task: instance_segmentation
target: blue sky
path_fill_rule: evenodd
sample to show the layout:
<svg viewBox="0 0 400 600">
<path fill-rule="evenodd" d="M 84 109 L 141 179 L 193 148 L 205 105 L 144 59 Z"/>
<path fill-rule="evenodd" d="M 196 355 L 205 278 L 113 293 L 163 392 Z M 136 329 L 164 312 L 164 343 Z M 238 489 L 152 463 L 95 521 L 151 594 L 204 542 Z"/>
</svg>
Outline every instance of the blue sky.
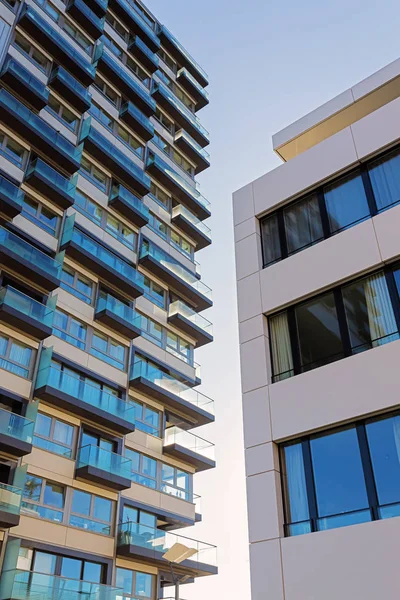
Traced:
<svg viewBox="0 0 400 600">
<path fill-rule="evenodd" d="M 204 314 L 214 322 L 215 343 L 198 350 L 195 358 L 202 366 L 203 392 L 216 400 L 217 422 L 198 433 L 217 444 L 218 469 L 195 476 L 195 491 L 203 496 L 203 523 L 181 533 L 219 545 L 220 576 L 201 579 L 194 586 L 183 586 L 181 596 L 187 600 L 250 600 L 249 587 L 241 409 L 231 199 L 233 191 L 280 164 L 272 150 L 271 135 L 399 56 L 398 27 L 400 20 L 400 3 L 396 0 L 336 0 L 332 2 L 312 0 L 277 2 L 266 0 L 147 0 L 147 6 L 176 36 L 209 74 L 211 105 L 198 113 L 205 127 L 210 131 L 212 168 L 199 176 L 203 194 L 213 203 L 213 215 L 210 223 L 213 234 L 213 246 L 198 253 L 197 258 L 201 263 L 204 282 L 213 288 L 214 308 Z"/>
</svg>

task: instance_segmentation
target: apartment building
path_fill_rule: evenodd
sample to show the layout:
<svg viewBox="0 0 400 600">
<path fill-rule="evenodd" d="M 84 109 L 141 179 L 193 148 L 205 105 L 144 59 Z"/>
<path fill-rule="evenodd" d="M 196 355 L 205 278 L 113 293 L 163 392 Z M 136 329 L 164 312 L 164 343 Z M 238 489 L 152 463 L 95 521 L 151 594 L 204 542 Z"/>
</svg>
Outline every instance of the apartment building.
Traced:
<svg viewBox="0 0 400 600">
<path fill-rule="evenodd" d="M 400 526 L 400 406 L 397 380 L 400 347 L 400 62 L 397 60 L 274 135 L 273 147 L 284 163 L 236 192 L 233 197 L 250 549 L 252 600 L 271 600 L 396 600 L 400 595 L 400 581 L 398 565 Z"/>
<path fill-rule="evenodd" d="M 173 596 L 179 599 L 178 584 L 217 573 L 215 546 L 187 536 L 180 530 L 202 520 L 194 475 L 215 466 L 214 446 L 196 433 L 197 427 L 214 421 L 214 401 L 197 390 L 201 370 L 194 357 L 195 349 L 212 341 L 212 324 L 200 313 L 212 306 L 211 291 L 201 278 L 196 252 L 211 244 L 210 228 L 203 222 L 210 216 L 210 204 L 201 193 L 196 176 L 209 166 L 208 135 L 196 113 L 208 104 L 208 76 L 175 37 L 137 0 L 0 0 L 0 590 L 0 600 L 156 600 Z"/>
</svg>

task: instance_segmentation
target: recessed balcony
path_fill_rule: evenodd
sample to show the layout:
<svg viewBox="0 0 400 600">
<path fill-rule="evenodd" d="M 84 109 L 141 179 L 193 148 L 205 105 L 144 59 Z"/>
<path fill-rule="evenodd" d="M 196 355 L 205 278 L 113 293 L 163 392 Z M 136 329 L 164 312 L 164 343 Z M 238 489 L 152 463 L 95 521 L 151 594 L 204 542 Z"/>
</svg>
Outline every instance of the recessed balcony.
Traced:
<svg viewBox="0 0 400 600">
<path fill-rule="evenodd" d="M 61 249 L 66 251 L 66 254 L 105 280 L 110 282 L 125 293 L 135 298 L 144 293 L 143 282 L 143 275 L 138 272 L 134 267 L 88 235 L 74 225 L 74 215 L 70 215 L 66 220 L 61 241 Z"/>
<path fill-rule="evenodd" d="M 212 243 L 211 236 L 211 229 L 201 221 L 192 213 L 182 205 L 176 205 L 172 211 L 172 222 L 180 229 L 196 242 L 196 252 L 208 246 Z"/>
<path fill-rule="evenodd" d="M 14 456 L 21 457 L 28 454 L 32 451 L 32 441 L 35 422 L 19 415 L 4 409 L 0 409 L 0 451 Z"/>
<path fill-rule="evenodd" d="M 214 421 L 214 401 L 191 387 L 186 383 L 173 376 L 154 365 L 137 358 L 132 365 L 129 378 L 131 387 L 145 394 L 158 400 L 167 407 L 173 410 L 177 410 L 185 414 L 193 421 L 191 427 L 199 426 L 210 423 Z"/>
<path fill-rule="evenodd" d="M 0 118 L 4 125 L 16 132 L 28 143 L 41 154 L 42 154 L 61 166 L 64 170 L 71 174 L 75 173 L 79 169 L 82 152 L 82 145 L 77 147 L 58 132 L 43 119 L 29 109 L 6 90 L 1 88 L 0 93 Z"/>
<path fill-rule="evenodd" d="M 103 33 L 104 27 L 105 17 L 100 17 L 95 14 L 83 0 L 69 0 L 66 7 L 66 12 L 95 40 L 99 39 Z"/>
<path fill-rule="evenodd" d="M 117 600 L 121 600 L 124 594 L 122 589 L 100 584 L 36 572 L 17 569 L 11 570 L 3 570 L 1 581 L 1 586 L 2 600 Z"/>
<path fill-rule="evenodd" d="M 202 282 L 191 272 L 185 268 L 169 254 L 148 241 L 142 241 L 139 259 L 140 264 L 146 268 L 179 294 L 185 296 L 188 300 L 199 312 L 212 306 L 212 294 L 211 289 Z"/>
<path fill-rule="evenodd" d="M 135 79 L 135 76 L 128 71 L 118 60 L 110 55 L 106 48 L 103 48 L 103 52 L 99 58 L 98 69 L 128 98 L 138 107 L 138 109 L 148 117 L 152 116 L 155 112 L 156 108 L 156 103 L 148 91 L 141 86 Z"/>
<path fill-rule="evenodd" d="M 18 19 L 18 25 L 54 57 L 54 59 L 79 79 L 84 85 L 88 86 L 94 81 L 96 69 L 94 65 L 87 60 L 53 27 L 36 11 L 30 5 L 24 4 Z"/>
<path fill-rule="evenodd" d="M 144 42 L 153 52 L 157 52 L 160 47 L 160 41 L 158 37 L 151 27 L 143 20 L 142 16 L 138 13 L 134 7 L 134 5 L 125 0 L 110 0 L 109 5 L 118 17 L 127 25 L 132 33 L 139 36 Z"/>
<path fill-rule="evenodd" d="M 48 85 L 56 91 L 75 108 L 82 113 L 86 112 L 91 107 L 91 95 L 86 87 L 83 85 L 61 66 L 56 66 L 52 71 L 49 78 Z"/>
<path fill-rule="evenodd" d="M 120 491 L 131 487 L 131 477 L 132 465 L 131 460 L 124 457 L 118 454 L 93 445 L 87 445 L 79 448 L 76 466 L 76 476 L 94 483 Z"/>
<path fill-rule="evenodd" d="M 159 105 L 167 111 L 174 120 L 194 138 L 201 147 L 207 146 L 209 143 L 209 133 L 201 124 L 197 116 L 189 110 L 168 87 L 164 83 L 156 81 L 153 86 L 152 95 Z"/>
<path fill-rule="evenodd" d="M 159 29 L 158 33 L 163 45 L 168 51 L 177 61 L 181 65 L 187 69 L 198 82 L 201 86 L 206 87 L 208 84 L 208 76 L 202 67 L 198 64 L 177 39 L 163 24 Z"/>
<path fill-rule="evenodd" d="M 143 200 L 135 196 L 120 184 L 115 184 L 112 188 L 109 200 L 109 205 L 119 212 L 140 228 L 147 224 L 149 220 L 149 209 L 143 202 Z"/>
<path fill-rule="evenodd" d="M 146 164 L 146 170 L 171 192 L 174 196 L 184 204 L 197 215 L 199 219 L 206 219 L 211 216 L 210 207 L 210 203 L 192 186 L 172 168 L 157 154 L 149 152 Z"/>
<path fill-rule="evenodd" d="M 141 315 L 138 315 L 132 307 L 125 304 L 110 294 L 101 292 L 97 300 L 95 312 L 95 319 L 105 324 L 132 340 L 140 336 L 141 330 Z"/>
<path fill-rule="evenodd" d="M 186 68 L 181 68 L 177 74 L 177 80 L 188 92 L 196 102 L 196 111 L 199 110 L 209 104 L 209 95 L 208 93 Z"/>
<path fill-rule="evenodd" d="M 0 483 L 0 527 L 5 529 L 17 526 L 20 520 L 20 514 L 22 495 L 22 489 L 16 487 L 11 485 Z"/>
<path fill-rule="evenodd" d="M 22 203 L 24 198 L 24 194 L 17 185 L 15 185 L 4 177 L 0 175 L 0 212 L 11 220 L 22 211 Z"/>
<path fill-rule="evenodd" d="M 48 291 L 52 291 L 59 287 L 62 268 L 62 263 L 37 249 L 15 234 L 0 226 L 0 262 L 7 267 L 22 275 Z"/>
<path fill-rule="evenodd" d="M 215 456 L 215 445 L 188 431 L 183 430 L 178 427 L 170 427 L 165 430 L 163 450 L 164 454 L 192 465 L 198 472 L 210 469 L 216 467 Z"/>
<path fill-rule="evenodd" d="M 184 130 L 181 130 L 176 133 L 174 141 L 175 145 L 183 151 L 187 157 L 193 161 L 196 165 L 195 175 L 199 174 L 210 166 L 210 154 L 203 148 Z"/>
<path fill-rule="evenodd" d="M 91 10 L 99 17 L 102 17 L 106 15 L 108 4 L 108 0 L 86 0 L 86 3 Z"/>
<path fill-rule="evenodd" d="M 146 45 L 136 34 L 130 38 L 128 45 L 128 51 L 133 55 L 138 58 L 139 62 L 151 73 L 154 73 L 158 68 L 159 64 L 159 60 L 157 55 L 152 51 Z"/>
<path fill-rule="evenodd" d="M 119 525 L 117 539 L 117 555 L 129 558 L 137 558 L 154 563 L 167 570 L 169 564 L 167 560 L 163 558 L 164 554 L 176 544 L 180 544 L 193 550 L 193 555 L 179 564 L 180 571 L 195 576 L 217 574 L 217 550 L 214 546 L 160 529 L 133 522 L 129 522 Z"/>
<path fill-rule="evenodd" d="M 119 115 L 120 119 L 123 121 L 140 136 L 143 140 L 148 141 L 154 137 L 154 127 L 147 116 L 137 109 L 135 105 L 129 101 L 122 105 Z"/>
<path fill-rule="evenodd" d="M 84 122 L 81 131 L 80 142 L 83 142 L 85 149 L 102 163 L 106 164 L 109 170 L 117 177 L 141 196 L 146 195 L 150 190 L 150 179 L 147 174 L 122 151 L 114 144 L 101 134 L 96 128 L 91 125 L 91 119 L 87 118 Z"/>
<path fill-rule="evenodd" d="M 25 333 L 39 340 L 44 340 L 52 334 L 52 328 L 56 298 L 50 298 L 47 305 L 41 303 L 33 299 L 19 291 L 9 286 L 0 288 L 0 320 Z"/>
<path fill-rule="evenodd" d="M 47 104 L 49 95 L 49 91 L 43 83 L 33 75 L 15 59 L 8 55 L 4 63 L 0 76 L 1 81 L 38 111 L 44 108 Z"/>
<path fill-rule="evenodd" d="M 49 165 L 39 158 L 35 158 L 29 165 L 26 171 L 25 178 L 25 182 L 27 183 L 37 191 L 48 198 L 62 209 L 65 210 L 74 204 L 75 193 L 76 189 L 77 179 L 76 175 L 71 178 L 66 178 Z"/>
<path fill-rule="evenodd" d="M 51 364 L 47 364 L 41 360 L 36 382 L 35 396 L 57 407 L 68 411 L 90 420 L 94 419 L 100 424 L 123 434 L 135 431 L 135 415 L 133 406 L 123 400 L 76 376 L 68 370 L 64 371 Z"/>
<path fill-rule="evenodd" d="M 196 348 L 197 348 L 213 341 L 212 323 L 181 301 L 175 301 L 169 305 L 168 314 L 168 322 L 180 330 L 181 330 L 197 340 Z"/>
</svg>

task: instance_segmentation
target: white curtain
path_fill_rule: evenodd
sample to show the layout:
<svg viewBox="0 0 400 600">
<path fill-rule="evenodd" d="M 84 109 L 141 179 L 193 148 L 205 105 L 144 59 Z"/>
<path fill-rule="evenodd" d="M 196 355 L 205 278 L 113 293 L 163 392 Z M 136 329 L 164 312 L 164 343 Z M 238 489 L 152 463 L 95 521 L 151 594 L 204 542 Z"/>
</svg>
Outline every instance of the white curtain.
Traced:
<svg viewBox="0 0 400 600">
<path fill-rule="evenodd" d="M 286 313 L 282 313 L 270 319 L 270 321 L 273 370 L 276 382 L 294 375 L 293 368 L 293 362 L 288 323 Z"/>
<path fill-rule="evenodd" d="M 391 333 L 397 335 L 397 326 L 384 274 L 380 273 L 365 280 L 364 285 L 364 290 L 368 315 L 368 320 L 372 345 L 375 347 L 386 343 L 392 340 Z"/>
<path fill-rule="evenodd" d="M 392 205 L 400 201 L 400 153 L 387 160 L 377 162 L 375 166 L 369 170 L 370 177 L 378 209 L 381 209 Z"/>
</svg>

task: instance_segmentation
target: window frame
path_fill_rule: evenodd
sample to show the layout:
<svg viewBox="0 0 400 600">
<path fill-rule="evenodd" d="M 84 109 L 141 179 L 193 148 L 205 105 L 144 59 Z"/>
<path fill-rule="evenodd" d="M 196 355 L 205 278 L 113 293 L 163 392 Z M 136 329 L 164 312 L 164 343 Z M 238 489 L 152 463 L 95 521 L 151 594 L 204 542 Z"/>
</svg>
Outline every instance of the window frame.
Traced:
<svg viewBox="0 0 400 600">
<path fill-rule="evenodd" d="M 38 513 L 33 517 L 36 518 L 54 523 L 58 523 L 62 524 L 65 520 L 67 501 L 67 492 L 68 488 L 61 483 L 50 480 L 46 477 L 44 477 L 30 473 L 28 473 L 26 477 L 33 477 L 41 480 L 41 484 L 40 495 L 39 500 L 35 500 L 29 499 L 23 495 L 24 489 L 22 491 L 22 503 L 25 502 L 28 504 L 32 504 L 35 506 L 44 508 L 52 510 L 62 514 L 62 517 L 60 521 L 43 517 Z M 63 505 L 62 509 L 56 508 L 54 506 L 50 505 L 44 503 L 44 497 L 46 489 L 46 484 L 54 484 L 58 486 L 63 489 Z M 24 508 L 21 503 L 21 514 L 29 514 L 23 512 Z"/>
<path fill-rule="evenodd" d="M 34 198 L 29 196 L 29 194 L 25 194 L 22 204 L 22 209 L 21 213 L 25 218 L 29 220 L 42 229 L 47 233 L 53 237 L 57 238 L 59 233 L 62 219 L 60 215 L 38 200 Z M 56 224 L 54 230 L 51 230 L 41 219 L 43 209 L 47 210 L 53 213 L 56 219 Z M 25 201 L 28 199 L 37 204 L 36 214 L 35 215 L 24 209 Z"/>
<path fill-rule="evenodd" d="M 23 378 L 29 380 L 32 378 L 34 364 L 36 359 L 36 355 L 37 351 L 33 348 L 8 335 L 3 332 L 0 332 L 0 338 L 6 338 L 7 342 L 6 351 L 4 355 L 0 355 L 0 368 L 14 374 L 15 375 Z M 28 366 L 22 365 L 22 363 L 18 363 L 11 359 L 10 357 L 12 346 L 14 342 L 29 349 L 31 352 Z M 1 365 L 1 360 L 3 360 L 27 372 L 27 376 L 26 377 L 8 369 Z"/>
<path fill-rule="evenodd" d="M 41 71 L 47 75 L 49 74 L 52 67 L 53 62 L 35 45 L 19 31 L 14 31 L 11 43 L 13 47 L 14 47 L 20 52 Z M 46 67 L 44 67 L 38 62 L 34 59 L 33 55 L 35 51 L 42 55 L 47 62 Z M 28 52 L 20 46 L 16 40 L 17 36 L 23 39 L 30 47 Z"/>
<path fill-rule="evenodd" d="M 141 336 L 168 352 L 180 360 L 191 366 L 194 366 L 194 352 L 195 346 L 179 334 L 172 331 L 154 319 L 149 316 L 137 311 L 137 314 L 141 316 Z M 161 330 L 161 335 L 159 339 L 150 332 L 152 325 L 158 326 Z M 168 335 L 176 336 L 177 340 L 177 350 L 173 345 L 168 343 Z M 187 344 L 189 348 L 189 353 L 180 352 L 181 345 Z M 142 327 L 145 323 L 147 328 Z"/>
<path fill-rule="evenodd" d="M 195 250 L 195 246 L 190 242 L 180 233 L 174 229 L 155 214 L 151 210 L 149 213 L 149 221 L 147 225 L 153 232 L 167 242 L 170 246 L 176 250 L 181 254 L 192 262 L 194 262 Z M 181 245 L 178 244 L 171 238 L 174 233 L 179 239 L 182 244 L 182 240 L 187 243 L 191 250 L 189 253 L 184 250 Z M 165 227 L 165 236 L 160 228 L 155 226 L 155 224 L 159 224 Z"/>
<path fill-rule="evenodd" d="M 43 413 L 39 411 L 37 415 L 42 415 L 51 419 L 50 430 L 50 435 L 49 437 L 36 433 L 36 426 L 34 430 L 33 441 L 33 446 L 34 446 L 44 451 L 50 452 L 59 456 L 62 456 L 73 459 L 74 458 L 76 445 L 77 440 L 78 430 L 76 426 L 63 420 L 46 413 Z M 73 430 L 72 441 L 70 446 L 62 443 L 54 439 L 54 432 L 57 422 L 70 426 Z M 36 437 L 66 448 L 66 453 L 61 455 L 57 453 L 53 452 L 47 448 L 44 448 L 34 443 Z M 68 450 L 70 452 L 70 456 L 66 456 Z"/>
<path fill-rule="evenodd" d="M 73 295 L 87 304 L 91 306 L 93 305 L 95 295 L 96 287 L 96 283 L 91 280 L 69 265 L 65 264 L 63 266 L 62 273 L 69 270 L 71 271 L 70 275 L 73 275 L 74 279 L 73 286 L 71 286 L 63 281 L 61 276 L 61 282 L 60 287 L 72 295 Z M 91 284 L 91 295 L 87 296 L 80 291 L 78 289 L 76 286 L 80 278 L 85 279 Z M 81 296 L 88 298 L 89 302 L 84 301 Z"/>
<path fill-rule="evenodd" d="M 109 533 L 103 533 L 99 531 L 94 531 L 88 530 L 88 532 L 107 537 L 111 537 L 114 535 L 116 507 L 116 502 L 109 498 L 95 494 L 79 488 L 69 488 L 71 489 L 69 501 L 68 520 L 68 526 L 72 527 L 81 531 L 86 531 L 84 528 L 71 524 L 71 517 L 77 517 L 84 518 L 90 521 L 93 521 L 103 526 L 109 527 Z M 74 492 L 79 492 L 91 495 L 90 504 L 89 515 L 85 515 L 82 513 L 73 512 L 73 508 Z M 94 514 L 95 510 L 95 504 L 96 498 L 100 498 L 109 501 L 111 505 L 110 521 L 105 521 L 95 518 Z"/>
<path fill-rule="evenodd" d="M 156 147 L 160 150 L 187 176 L 194 180 L 196 168 L 189 159 L 188 159 L 172 145 L 162 136 L 156 131 L 151 141 Z M 185 161 L 190 168 L 188 171 L 184 166 Z M 179 162 L 176 158 L 177 155 L 183 162 Z"/>
<path fill-rule="evenodd" d="M 109 194 L 111 187 L 111 178 L 90 159 L 86 156 L 82 156 L 81 165 L 80 164 L 79 174 L 89 181 L 94 185 L 101 191 L 107 195 Z M 104 175 L 105 179 L 105 185 L 103 186 L 99 179 L 96 178 L 93 173 L 96 170 Z M 90 171 L 88 171 L 82 167 L 82 162 L 85 161 L 90 165 Z"/>
<path fill-rule="evenodd" d="M 81 118 L 77 115 L 65 104 L 58 99 L 54 94 L 49 94 L 49 100 L 46 106 L 46 111 L 53 116 L 64 126 L 70 131 L 75 134 L 77 134 L 81 122 Z M 70 123 L 63 118 L 64 111 L 69 111 L 75 118 L 74 124 Z M 58 105 L 58 109 L 57 111 L 50 105 L 49 101 L 55 101 Z"/>
<path fill-rule="evenodd" d="M 25 170 L 26 165 L 28 160 L 29 151 L 13 137 L 8 134 L 4 131 L 0 129 L 0 136 L 4 136 L 0 143 L 0 154 L 4 157 L 11 162 L 21 170 Z M 8 143 L 10 140 L 21 148 L 23 152 L 22 153 L 23 155 L 21 161 L 19 161 L 14 158 L 14 154 L 7 150 Z"/>
<path fill-rule="evenodd" d="M 168 300 L 168 290 L 152 279 L 145 273 L 144 278 L 150 282 L 149 291 L 148 293 L 145 287 L 144 296 L 151 302 L 164 310 L 167 310 Z M 156 296 L 152 292 L 154 284 L 161 288 L 164 294 L 164 301 L 162 305 L 158 300 L 158 296 Z"/>
</svg>

